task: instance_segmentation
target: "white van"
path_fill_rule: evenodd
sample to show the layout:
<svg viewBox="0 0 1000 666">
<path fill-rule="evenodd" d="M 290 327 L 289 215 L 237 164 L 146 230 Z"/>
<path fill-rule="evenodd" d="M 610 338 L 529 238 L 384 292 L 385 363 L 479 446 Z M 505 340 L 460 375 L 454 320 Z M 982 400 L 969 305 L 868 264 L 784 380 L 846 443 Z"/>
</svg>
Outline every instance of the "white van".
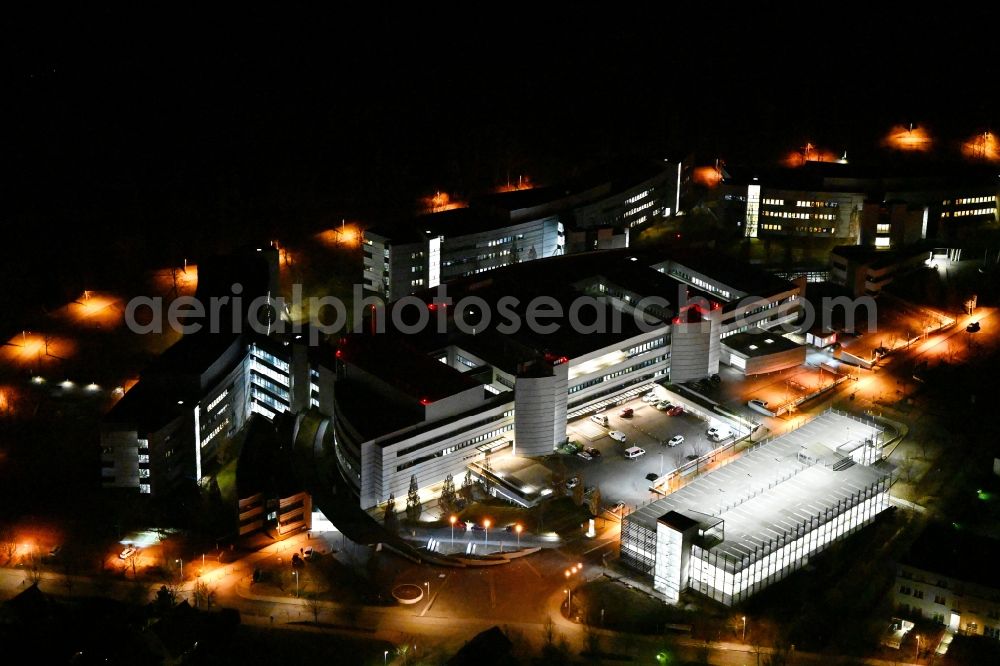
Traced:
<svg viewBox="0 0 1000 666">
<path fill-rule="evenodd" d="M 605 427 L 609 427 L 609 421 L 607 416 L 603 414 L 596 414 L 589 417 L 591 421 Z"/>
<path fill-rule="evenodd" d="M 639 457 L 645 454 L 645 450 L 639 447 L 630 447 L 624 451 L 624 455 L 626 459 L 634 459 Z"/>
</svg>

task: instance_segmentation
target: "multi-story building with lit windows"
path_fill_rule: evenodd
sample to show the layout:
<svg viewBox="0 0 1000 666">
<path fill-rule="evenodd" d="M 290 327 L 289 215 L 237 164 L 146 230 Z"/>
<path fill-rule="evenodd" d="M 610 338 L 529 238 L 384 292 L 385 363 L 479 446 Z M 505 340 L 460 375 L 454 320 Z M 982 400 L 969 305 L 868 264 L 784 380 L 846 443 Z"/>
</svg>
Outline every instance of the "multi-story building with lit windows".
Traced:
<svg viewBox="0 0 1000 666">
<path fill-rule="evenodd" d="M 630 233 L 658 219 L 677 212 L 679 165 L 668 163 L 650 168 L 635 168 L 619 171 L 610 177 L 603 172 L 557 186 L 504 192 L 474 198 L 468 207 L 423 215 L 402 223 L 377 225 L 363 233 L 363 277 L 365 288 L 390 301 L 452 279 L 473 275 L 516 263 L 586 251 L 629 247 Z"/>
<path fill-rule="evenodd" d="M 279 414 L 299 412 L 310 407 L 330 409 L 332 387 L 332 374 L 322 365 L 310 360 L 305 346 L 258 335 L 197 335 L 187 336 L 164 353 L 103 419 L 101 430 L 102 462 L 102 486 L 110 488 L 130 488 L 145 494 L 164 494 L 185 480 L 197 483 L 213 469 L 220 444 L 241 429 L 252 413 L 273 419 Z"/>
<path fill-rule="evenodd" d="M 747 267 L 738 268 L 721 256 L 690 252 L 668 258 L 619 250 L 557 257 L 496 269 L 485 275 L 472 275 L 446 284 L 391 305 L 382 316 L 388 332 L 348 338 L 339 347 L 334 416 L 335 447 L 339 469 L 366 509 L 406 493 L 412 476 L 422 490 L 440 483 L 448 473 L 457 477 L 490 455 L 544 456 L 566 440 L 566 420 L 589 414 L 641 393 L 660 380 L 686 381 L 715 375 L 726 351 L 724 335 L 750 327 L 758 331 L 790 323 L 797 315 L 799 286 Z M 558 309 L 555 330 L 543 330 L 527 325 L 531 304 L 543 301 Z M 419 316 L 427 317 L 426 325 L 404 335 L 392 330 Z M 524 490 L 504 496 L 515 502 L 525 501 Z M 495 492 L 504 493 L 502 484 L 495 484 Z"/>
<path fill-rule="evenodd" d="M 970 533 L 959 526 L 931 523 L 914 543 L 898 565 L 893 598 L 898 611 L 905 617 L 913 619 L 928 619 L 948 627 L 952 632 L 970 635 L 980 635 L 1000 641 L 1000 575 L 996 566 L 1000 559 L 1000 544 L 997 540 Z"/>
<path fill-rule="evenodd" d="M 622 562 L 651 579 L 655 590 L 670 603 L 678 603 L 684 591 L 701 594 L 729 606 L 744 600 L 806 565 L 809 559 L 833 543 L 866 526 L 889 506 L 888 490 L 893 469 L 882 460 L 882 430 L 874 423 L 829 411 L 786 434 L 754 445 L 747 453 L 689 483 L 665 497 L 637 509 L 623 518 L 620 551 Z"/>
<path fill-rule="evenodd" d="M 743 235 L 750 238 L 778 238 L 813 237 L 834 239 L 841 244 L 857 244 L 862 231 L 865 204 L 883 205 L 887 202 L 895 202 L 906 206 L 919 220 L 918 228 L 919 238 L 951 239 L 980 224 L 997 222 L 1000 187 L 994 169 L 969 166 L 943 165 L 926 162 L 901 163 L 883 167 L 868 167 L 836 162 L 808 162 L 797 168 L 762 168 L 727 167 L 722 170 L 722 181 L 709 198 L 724 220 L 743 229 Z"/>
</svg>

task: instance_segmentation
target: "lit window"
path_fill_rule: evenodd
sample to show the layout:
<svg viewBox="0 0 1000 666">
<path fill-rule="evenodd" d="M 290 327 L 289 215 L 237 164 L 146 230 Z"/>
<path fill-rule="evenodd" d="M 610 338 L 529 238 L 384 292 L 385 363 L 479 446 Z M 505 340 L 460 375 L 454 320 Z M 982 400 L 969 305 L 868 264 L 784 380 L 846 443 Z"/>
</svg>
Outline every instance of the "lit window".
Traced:
<svg viewBox="0 0 1000 666">
<path fill-rule="evenodd" d="M 877 237 L 875 240 L 875 248 L 886 248 L 890 247 L 890 238 L 886 237 Z"/>
</svg>

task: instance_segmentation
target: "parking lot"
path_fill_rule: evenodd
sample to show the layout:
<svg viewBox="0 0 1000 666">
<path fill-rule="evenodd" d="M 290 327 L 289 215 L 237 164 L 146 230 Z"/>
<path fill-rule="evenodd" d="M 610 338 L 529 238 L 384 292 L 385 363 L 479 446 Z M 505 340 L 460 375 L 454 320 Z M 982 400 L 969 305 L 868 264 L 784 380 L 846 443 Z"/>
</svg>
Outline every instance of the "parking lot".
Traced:
<svg viewBox="0 0 1000 666">
<path fill-rule="evenodd" d="M 605 428 L 585 417 L 572 421 L 568 427 L 569 439 L 585 446 L 597 448 L 602 455 L 589 461 L 574 455 L 562 455 L 570 475 L 579 475 L 585 486 L 599 486 L 605 506 L 621 500 L 632 506 L 650 500 L 648 474 L 664 475 L 687 461 L 714 449 L 718 444 L 710 441 L 706 434 L 708 423 L 697 416 L 686 412 L 676 416 L 670 416 L 638 398 L 623 405 L 605 410 L 610 426 Z M 646 451 L 645 455 L 633 460 L 624 458 L 624 450 L 636 445 Z M 628 440 L 620 444 L 607 435 L 614 430 L 623 432 Z M 661 444 L 677 435 L 684 436 L 684 442 L 674 447 Z M 634 411 L 631 418 L 620 417 L 619 412 L 629 407 Z"/>
</svg>

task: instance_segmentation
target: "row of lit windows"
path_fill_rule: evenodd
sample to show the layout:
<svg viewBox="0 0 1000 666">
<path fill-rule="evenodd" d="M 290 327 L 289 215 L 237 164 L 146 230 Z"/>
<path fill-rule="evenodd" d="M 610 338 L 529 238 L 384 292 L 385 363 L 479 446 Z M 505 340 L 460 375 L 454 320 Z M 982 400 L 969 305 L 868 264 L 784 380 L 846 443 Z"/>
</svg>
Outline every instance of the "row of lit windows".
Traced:
<svg viewBox="0 0 1000 666">
<path fill-rule="evenodd" d="M 289 381 L 288 377 L 261 363 L 255 359 L 251 364 L 251 371 L 259 374 L 272 380 L 276 383 L 286 387 L 289 385 Z"/>
<path fill-rule="evenodd" d="M 288 405 L 281 402 L 273 396 L 256 388 L 254 388 L 252 392 L 253 399 L 276 409 L 280 412 L 288 411 Z"/>
<path fill-rule="evenodd" d="M 568 389 L 568 393 L 571 394 L 615 378 L 652 365 L 661 362 L 667 358 L 665 354 L 641 362 L 634 365 L 609 374 L 604 375 L 573 386 Z"/>
<path fill-rule="evenodd" d="M 783 206 L 785 203 L 783 199 L 764 198 L 760 201 L 764 205 Z"/>
<path fill-rule="evenodd" d="M 833 233 L 835 229 L 831 228 L 808 227 L 793 225 L 789 225 L 787 230 L 799 232 L 820 233 Z M 762 224 L 760 229 L 768 231 L 781 231 L 785 229 L 787 225 L 775 224 Z"/>
<path fill-rule="evenodd" d="M 450 454 L 473 445 L 496 437 L 504 433 L 514 429 L 514 424 L 510 424 L 454 445 L 441 450 L 401 464 L 396 467 L 396 471 L 400 472 L 427 461 Z"/>
<path fill-rule="evenodd" d="M 421 449 L 454 436 L 455 432 L 447 432 L 443 434 L 397 451 L 395 456 L 400 457 Z M 470 430 L 504 418 L 508 418 L 514 415 L 514 410 L 509 410 L 500 415 L 489 417 L 470 424 L 464 427 L 465 430 Z"/>
<path fill-rule="evenodd" d="M 462 365 L 466 366 L 470 368 L 474 368 L 478 367 L 478 364 L 460 354 L 456 354 L 456 362 Z"/>
<path fill-rule="evenodd" d="M 721 288 L 707 282 L 695 276 L 689 278 L 695 286 L 720 296 L 726 299 L 730 299 L 732 295 L 730 291 Z"/>
<path fill-rule="evenodd" d="M 287 372 L 290 366 L 287 362 L 278 358 L 267 352 L 262 350 L 254 345 L 255 346 L 251 346 L 251 355 L 269 363 L 276 368 L 282 371 Z"/>
<path fill-rule="evenodd" d="M 423 278 L 419 278 L 417 279 L 411 280 L 411 287 L 418 287 L 423 286 L 424 282 Z"/>
<path fill-rule="evenodd" d="M 513 240 L 513 236 L 508 236 L 499 239 L 491 240 L 483 244 L 477 244 L 477 247 L 492 247 L 512 242 Z"/>
<path fill-rule="evenodd" d="M 648 218 L 646 214 L 638 218 L 629 223 L 629 227 L 632 228 L 636 227 L 646 222 Z"/>
<path fill-rule="evenodd" d="M 891 239 L 888 237 L 875 237 L 875 248 L 889 248 L 891 244 Z"/>
<path fill-rule="evenodd" d="M 289 393 L 288 389 L 262 376 L 251 377 L 253 384 L 262 388 L 287 401 L 289 398 Z"/>
<path fill-rule="evenodd" d="M 666 342 L 666 338 L 665 337 L 660 337 L 645 343 L 622 350 L 628 357 L 631 357 L 652 349 L 664 346 Z"/>
<path fill-rule="evenodd" d="M 655 201 L 651 200 L 650 201 L 628 210 L 625 214 L 625 217 L 627 217 L 640 212 L 649 208 L 655 205 Z"/>
<path fill-rule="evenodd" d="M 206 438 L 201 441 L 201 446 L 204 447 L 214 438 L 222 432 L 225 426 L 229 424 L 229 419 L 228 417 L 222 421 Z"/>
<path fill-rule="evenodd" d="M 959 198 L 954 201 L 955 205 L 977 204 L 994 202 L 997 198 L 994 196 L 978 196 L 980 197 Z M 950 200 L 946 200 L 942 203 L 945 205 L 950 205 Z"/>
<path fill-rule="evenodd" d="M 982 208 L 980 209 L 958 210 L 951 213 L 943 213 L 941 217 L 958 217 L 993 214 L 997 208 Z"/>
<path fill-rule="evenodd" d="M 876 233 L 882 234 L 886 233 L 890 233 L 891 225 L 888 223 L 880 223 L 876 225 Z"/>
<path fill-rule="evenodd" d="M 212 411 L 221 401 L 225 399 L 230 390 L 226 389 L 210 403 L 207 408 L 207 411 Z"/>
<path fill-rule="evenodd" d="M 838 203 L 833 201 L 797 201 L 795 206 L 802 207 L 814 207 L 818 208 L 831 207 L 833 208 L 838 207 Z"/>
<path fill-rule="evenodd" d="M 637 201 L 645 197 L 649 194 L 651 190 L 644 190 L 644 191 L 625 200 L 625 204 L 628 205 Z"/>
<path fill-rule="evenodd" d="M 833 220 L 836 218 L 835 214 L 821 213 L 815 213 L 811 214 L 807 213 L 799 213 L 784 211 L 770 211 L 766 210 L 761 212 L 761 215 L 765 217 L 772 217 L 794 219 L 810 219 Z"/>
</svg>

